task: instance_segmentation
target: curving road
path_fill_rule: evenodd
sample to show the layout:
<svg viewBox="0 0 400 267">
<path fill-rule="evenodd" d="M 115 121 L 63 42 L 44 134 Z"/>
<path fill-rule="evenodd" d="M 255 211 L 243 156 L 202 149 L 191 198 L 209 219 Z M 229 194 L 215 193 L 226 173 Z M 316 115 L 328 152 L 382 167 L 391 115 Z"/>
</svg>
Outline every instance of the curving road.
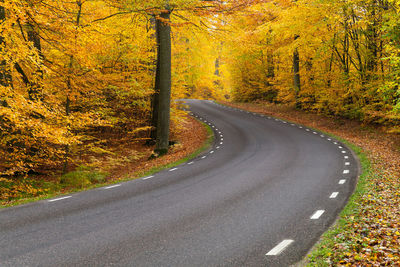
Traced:
<svg viewBox="0 0 400 267">
<path fill-rule="evenodd" d="M 273 118 L 221 106 L 209 101 L 189 100 L 190 107 L 195 117 L 211 125 L 216 137 L 212 148 L 192 161 L 148 177 L 120 184 L 58 198 L 0 210 L 0 266 L 212 266 L 286 266 L 299 262 L 327 228 L 332 224 L 354 189 L 358 174 L 358 164 L 351 151 L 342 144 L 311 129 Z"/>
</svg>

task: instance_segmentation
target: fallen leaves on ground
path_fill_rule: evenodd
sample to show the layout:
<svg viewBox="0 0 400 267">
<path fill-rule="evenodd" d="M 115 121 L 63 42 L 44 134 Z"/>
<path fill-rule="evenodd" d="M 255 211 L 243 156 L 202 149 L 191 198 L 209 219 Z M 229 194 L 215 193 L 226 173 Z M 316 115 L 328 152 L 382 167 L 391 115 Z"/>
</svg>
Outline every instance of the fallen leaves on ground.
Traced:
<svg viewBox="0 0 400 267">
<path fill-rule="evenodd" d="M 191 117 L 187 116 L 182 123 L 181 127 L 173 127 L 174 129 L 170 139 L 176 141 L 175 145 L 171 147 L 167 155 L 153 159 L 149 159 L 153 152 L 155 146 L 146 146 L 143 141 L 125 140 L 121 139 L 115 140 L 110 139 L 107 148 L 110 152 L 101 157 L 90 158 L 90 163 L 86 161 L 86 165 L 99 171 L 104 171 L 108 173 L 107 182 L 111 183 L 140 176 L 141 175 L 155 168 L 161 167 L 178 161 L 187 157 L 202 147 L 205 143 L 208 137 L 208 133 L 205 127 L 199 122 Z M 24 177 L 8 178 L 0 177 L 0 206 L 7 206 L 23 203 L 27 200 L 37 197 L 43 197 L 47 195 L 62 194 L 66 194 L 75 190 L 94 185 L 90 183 L 77 187 L 61 185 L 59 175 L 27 175 Z"/>
</svg>

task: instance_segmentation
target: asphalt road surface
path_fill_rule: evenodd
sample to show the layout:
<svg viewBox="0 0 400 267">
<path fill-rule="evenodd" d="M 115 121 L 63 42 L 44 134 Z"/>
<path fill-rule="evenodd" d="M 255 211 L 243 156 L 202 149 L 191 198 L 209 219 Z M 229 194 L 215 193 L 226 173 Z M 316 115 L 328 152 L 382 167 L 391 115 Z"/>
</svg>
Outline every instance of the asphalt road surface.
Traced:
<svg viewBox="0 0 400 267">
<path fill-rule="evenodd" d="M 354 189 L 359 171 L 357 160 L 346 146 L 335 140 L 309 128 L 265 116 L 221 106 L 210 101 L 188 100 L 193 115 L 211 126 L 216 137 L 212 148 L 193 160 L 171 169 L 165 170 L 151 176 L 111 186 L 20 206 L 0 210 L 0 266 L 288 266 L 301 260 L 322 234 L 333 223 Z"/>
</svg>

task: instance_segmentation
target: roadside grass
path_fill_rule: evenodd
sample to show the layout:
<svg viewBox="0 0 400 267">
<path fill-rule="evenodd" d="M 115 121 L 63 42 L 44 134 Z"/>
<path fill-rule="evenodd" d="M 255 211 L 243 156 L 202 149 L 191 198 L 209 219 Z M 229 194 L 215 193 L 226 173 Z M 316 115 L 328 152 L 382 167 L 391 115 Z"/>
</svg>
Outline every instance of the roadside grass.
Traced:
<svg viewBox="0 0 400 267">
<path fill-rule="evenodd" d="M 183 163 L 195 158 L 210 147 L 214 139 L 214 134 L 212 128 L 208 125 L 202 122 L 198 121 L 207 132 L 207 137 L 199 148 L 192 153 L 184 157 L 177 160 L 175 159 L 171 162 L 163 163 L 148 170 L 140 171 L 131 175 L 127 175 L 123 178 L 106 181 L 107 173 L 83 166 L 78 167 L 77 169 L 60 176 L 58 179 L 46 181 L 45 179 L 29 179 L 29 176 L 20 177 L 19 179 L 14 179 L 0 178 L 0 193 L 3 198 L 11 198 L 11 201 L 3 201 L 0 198 L 0 209 L 29 203 L 84 191 L 124 182 L 152 175 L 163 170 L 175 167 Z"/>
<path fill-rule="evenodd" d="M 341 212 L 337 220 L 321 237 L 319 242 L 314 247 L 306 258 L 306 266 L 319 266 L 323 267 L 328 266 L 332 266 L 332 260 L 329 258 L 335 253 L 334 249 L 337 243 L 345 241 L 346 240 L 339 240 L 336 238 L 345 232 L 351 235 L 352 229 L 349 225 L 349 221 L 357 221 L 360 207 L 360 203 L 363 197 L 369 190 L 369 182 L 372 176 L 376 175 L 371 168 L 371 164 L 365 152 L 359 147 L 341 138 L 331 134 L 326 133 L 347 145 L 355 153 L 359 160 L 361 167 L 361 172 L 354 192 L 350 197 L 347 204 Z"/>
</svg>

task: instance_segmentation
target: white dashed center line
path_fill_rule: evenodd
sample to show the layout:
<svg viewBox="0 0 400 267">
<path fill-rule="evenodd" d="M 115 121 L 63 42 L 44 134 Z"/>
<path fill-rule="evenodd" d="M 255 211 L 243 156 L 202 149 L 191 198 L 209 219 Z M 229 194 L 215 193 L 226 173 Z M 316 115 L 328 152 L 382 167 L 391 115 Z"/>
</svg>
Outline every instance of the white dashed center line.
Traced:
<svg viewBox="0 0 400 267">
<path fill-rule="evenodd" d="M 122 184 L 118 184 L 116 185 L 115 185 L 104 187 L 104 189 L 110 189 L 118 187 L 122 186 L 120 185 Z"/>
<path fill-rule="evenodd" d="M 155 177 L 153 176 L 150 176 L 142 178 L 142 180 L 145 180 L 150 179 Z"/>
<path fill-rule="evenodd" d="M 64 196 L 66 197 L 62 197 L 54 199 L 48 200 L 48 202 L 53 202 L 66 199 L 71 198 L 71 196 Z"/>
<path fill-rule="evenodd" d="M 345 165 L 348 166 L 350 165 L 350 162 L 345 162 Z"/>
<path fill-rule="evenodd" d="M 318 210 L 309 218 L 315 220 L 320 218 L 321 216 L 325 211 L 326 210 Z"/>
<path fill-rule="evenodd" d="M 173 168 L 169 170 L 171 172 L 179 169 L 177 168 Z"/>
<path fill-rule="evenodd" d="M 330 197 L 332 199 L 337 197 L 339 193 L 340 192 L 334 192 L 330 195 L 329 199 Z"/>
<path fill-rule="evenodd" d="M 214 151 L 210 151 L 210 154 L 214 153 Z"/>
<path fill-rule="evenodd" d="M 193 160 L 192 162 L 189 162 L 188 165 L 190 165 L 194 164 Z"/>
<path fill-rule="evenodd" d="M 340 151 L 344 154 L 348 152 L 345 151 Z"/>
<path fill-rule="evenodd" d="M 339 185 L 340 183 L 341 185 L 346 183 L 346 181 L 347 180 L 343 179 L 339 181 Z"/>
<path fill-rule="evenodd" d="M 294 242 L 294 240 L 288 239 L 286 240 L 284 240 L 267 253 L 266 256 L 274 256 L 278 255 L 284 250 L 292 243 Z"/>
<path fill-rule="evenodd" d="M 344 169 L 343 174 L 349 174 L 350 171 L 349 170 L 345 170 Z"/>
<path fill-rule="evenodd" d="M 345 160 L 346 159 L 350 158 L 348 156 L 344 156 Z"/>
<path fill-rule="evenodd" d="M 206 157 L 207 156 L 203 156 L 202 158 L 201 156 L 201 159 L 205 159 Z"/>
</svg>

